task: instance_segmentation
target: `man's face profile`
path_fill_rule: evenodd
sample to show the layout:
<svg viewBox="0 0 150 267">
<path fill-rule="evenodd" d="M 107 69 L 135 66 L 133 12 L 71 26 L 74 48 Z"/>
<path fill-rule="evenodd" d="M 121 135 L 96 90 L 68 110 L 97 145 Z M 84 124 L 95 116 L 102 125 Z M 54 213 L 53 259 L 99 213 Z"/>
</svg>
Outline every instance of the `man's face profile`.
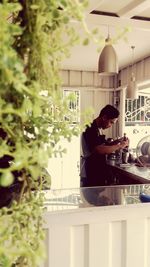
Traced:
<svg viewBox="0 0 150 267">
<path fill-rule="evenodd" d="M 106 129 L 111 127 L 111 126 L 117 122 L 118 118 L 111 119 L 107 119 L 107 117 L 105 116 L 103 116 L 102 121 L 102 129 Z"/>
</svg>

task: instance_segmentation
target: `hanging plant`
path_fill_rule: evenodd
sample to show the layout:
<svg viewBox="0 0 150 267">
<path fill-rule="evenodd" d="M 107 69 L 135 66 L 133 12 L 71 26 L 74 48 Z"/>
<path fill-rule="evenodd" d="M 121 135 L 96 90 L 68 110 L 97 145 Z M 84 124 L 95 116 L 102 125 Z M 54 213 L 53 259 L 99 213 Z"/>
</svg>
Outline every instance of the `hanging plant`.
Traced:
<svg viewBox="0 0 150 267">
<path fill-rule="evenodd" d="M 67 106 L 67 99 L 63 100 L 60 88 L 61 84 L 60 73 L 60 64 L 63 58 L 69 54 L 69 48 L 80 39 L 71 24 L 69 20 L 76 20 L 82 22 L 83 18 L 83 11 L 87 1 L 67 0 L 15 0 L 9 1 L 5 0 L 0 2 L 0 111 L 0 142 L 1 146 L 0 157 L 0 229 L 0 266 L 4 267 L 19 266 L 26 266 L 33 267 L 39 266 L 39 262 L 44 258 L 44 234 L 42 226 L 43 204 L 44 199 L 42 189 L 46 187 L 50 187 L 50 178 L 45 170 L 47 166 L 48 160 L 53 154 L 61 153 L 65 152 L 58 147 L 59 140 L 62 136 L 70 140 L 71 136 L 80 132 L 76 127 L 69 128 L 72 115 Z M 69 116 L 70 121 L 64 120 L 64 115 Z"/>
</svg>

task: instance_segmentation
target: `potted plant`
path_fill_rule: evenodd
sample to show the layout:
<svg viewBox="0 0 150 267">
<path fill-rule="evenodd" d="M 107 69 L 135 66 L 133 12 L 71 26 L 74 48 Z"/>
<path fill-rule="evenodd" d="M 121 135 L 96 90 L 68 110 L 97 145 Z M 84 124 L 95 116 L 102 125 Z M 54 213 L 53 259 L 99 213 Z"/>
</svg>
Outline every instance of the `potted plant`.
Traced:
<svg viewBox="0 0 150 267">
<path fill-rule="evenodd" d="M 69 128 L 70 121 L 64 120 L 64 114 L 72 117 L 67 105 L 67 99 L 62 99 L 60 72 L 60 64 L 63 58 L 69 53 L 69 49 L 79 38 L 72 25 L 69 20 L 76 20 L 83 23 L 83 10 L 87 1 L 69 0 L 2 0 L 0 4 L 0 112 L 0 142 L 1 146 L 0 155 L 0 230 L 0 266 L 5 267 L 18 266 L 39 266 L 40 262 L 43 258 L 45 253 L 44 245 L 43 218 L 42 220 L 43 208 L 43 187 L 50 187 L 50 181 L 49 176 L 45 171 L 49 158 L 55 153 L 63 153 L 63 150 L 58 146 L 60 138 L 63 136 L 69 140 L 71 136 L 80 132 L 76 127 Z"/>
</svg>

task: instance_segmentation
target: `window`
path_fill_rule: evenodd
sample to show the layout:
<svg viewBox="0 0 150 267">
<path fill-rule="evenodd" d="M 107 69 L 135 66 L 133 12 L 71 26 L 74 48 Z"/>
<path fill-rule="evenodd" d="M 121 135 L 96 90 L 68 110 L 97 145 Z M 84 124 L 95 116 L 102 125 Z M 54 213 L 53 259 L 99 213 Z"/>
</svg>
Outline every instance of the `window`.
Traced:
<svg viewBox="0 0 150 267">
<path fill-rule="evenodd" d="M 125 112 L 125 125 L 127 126 L 139 124 L 146 125 L 150 125 L 150 97 L 148 96 L 140 95 L 138 99 L 134 100 L 132 100 L 126 99 Z"/>
<path fill-rule="evenodd" d="M 67 102 L 70 112 L 69 116 L 65 116 L 65 120 L 70 120 L 71 122 L 71 123 L 75 124 L 79 123 L 80 119 L 79 112 L 79 99 L 80 95 L 79 94 L 79 90 L 74 90 L 64 89 L 63 92 L 64 97 L 66 98 Z"/>
<path fill-rule="evenodd" d="M 150 94 L 146 92 L 147 93 L 141 92 L 143 93 L 140 92 L 139 98 L 135 100 L 131 100 L 127 99 L 125 101 L 125 126 L 124 130 L 129 138 L 130 140 L 130 147 L 136 149 L 138 142 L 145 136 L 150 134 Z"/>
</svg>

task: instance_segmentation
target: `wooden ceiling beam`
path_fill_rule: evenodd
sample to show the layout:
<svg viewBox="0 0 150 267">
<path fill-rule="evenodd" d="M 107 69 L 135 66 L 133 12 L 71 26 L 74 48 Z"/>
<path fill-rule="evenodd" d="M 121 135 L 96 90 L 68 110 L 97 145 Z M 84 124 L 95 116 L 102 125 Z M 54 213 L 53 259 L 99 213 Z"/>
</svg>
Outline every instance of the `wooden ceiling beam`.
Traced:
<svg viewBox="0 0 150 267">
<path fill-rule="evenodd" d="M 147 31 L 150 31 L 150 22 L 148 21 L 140 20 L 136 19 L 132 19 L 116 17 L 101 15 L 90 14 L 86 16 L 86 21 L 87 25 L 92 25 L 96 27 L 100 27 L 105 25 L 106 26 L 110 25 L 114 27 L 129 27 L 132 29 L 139 29 Z"/>
<path fill-rule="evenodd" d="M 120 17 L 131 18 L 134 16 L 138 16 L 140 13 L 149 8 L 150 8 L 150 1 L 148 0 L 136 0 L 130 3 L 126 6 L 117 12 L 117 13 Z"/>
<path fill-rule="evenodd" d="M 91 0 L 93 1 L 90 0 L 87 8 L 86 9 L 86 14 L 88 14 L 92 12 L 93 10 L 97 10 L 95 9 L 101 6 L 100 5 L 106 0 Z"/>
</svg>

